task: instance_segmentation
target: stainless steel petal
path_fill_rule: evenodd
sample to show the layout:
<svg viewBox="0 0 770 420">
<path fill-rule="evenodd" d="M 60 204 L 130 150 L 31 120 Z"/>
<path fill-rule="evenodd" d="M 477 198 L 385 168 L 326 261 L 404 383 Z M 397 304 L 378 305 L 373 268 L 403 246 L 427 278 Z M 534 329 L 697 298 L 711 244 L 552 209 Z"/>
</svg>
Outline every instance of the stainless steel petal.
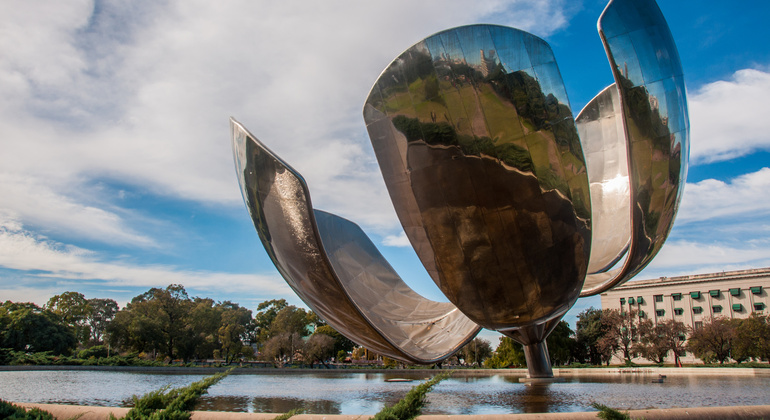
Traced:
<svg viewBox="0 0 770 420">
<path fill-rule="evenodd" d="M 619 91 L 621 109 L 627 142 L 630 181 L 631 237 L 627 258 L 621 267 L 607 272 L 590 275 L 580 296 L 589 296 L 603 292 L 630 279 L 645 267 L 661 248 L 671 229 L 683 191 L 686 176 L 689 151 L 689 124 L 684 81 L 678 53 L 668 26 L 657 4 L 652 0 L 611 0 L 599 20 L 599 32 L 605 47 Z"/>
<path fill-rule="evenodd" d="M 244 199 L 262 243 L 279 272 L 301 299 L 323 319 L 348 338 L 380 354 L 408 362 L 433 363 L 448 357 L 477 334 L 480 328 L 449 303 L 433 302 L 418 295 L 404 283 L 357 225 L 340 217 L 313 209 L 307 187 L 301 175 L 269 150 L 240 124 L 231 118 L 231 130 L 236 170 Z"/>
<path fill-rule="evenodd" d="M 628 173 L 628 161 L 625 132 L 622 119 L 618 88 L 613 84 L 606 88 L 588 103 L 575 119 L 585 154 L 591 191 L 592 215 L 592 237 L 591 256 L 588 269 L 589 274 L 604 272 L 613 267 L 623 256 L 627 250 L 630 240 L 630 197 Z M 592 289 L 599 285 L 591 283 L 598 277 L 589 275 L 583 289 Z"/>
<path fill-rule="evenodd" d="M 540 39 L 520 30 L 492 25 L 473 25 L 440 32 L 412 46 L 392 62 L 375 83 L 364 107 L 364 117 L 388 190 L 404 229 L 421 260 L 441 290 L 465 314 L 484 327 L 497 330 L 538 326 L 564 314 L 578 297 L 587 268 L 590 249 L 590 193 L 584 159 L 563 82 L 549 46 Z"/>
</svg>

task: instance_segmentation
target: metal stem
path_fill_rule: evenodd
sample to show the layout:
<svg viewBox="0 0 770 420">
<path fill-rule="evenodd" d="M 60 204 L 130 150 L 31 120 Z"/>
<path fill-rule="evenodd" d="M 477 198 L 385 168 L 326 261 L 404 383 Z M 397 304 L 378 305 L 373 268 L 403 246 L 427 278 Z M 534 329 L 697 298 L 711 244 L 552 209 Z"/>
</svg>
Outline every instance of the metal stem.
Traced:
<svg viewBox="0 0 770 420">
<path fill-rule="evenodd" d="M 552 378 L 554 377 L 549 355 L 546 342 L 542 341 L 531 344 L 524 345 L 524 349 L 528 370 L 528 378 Z"/>
</svg>

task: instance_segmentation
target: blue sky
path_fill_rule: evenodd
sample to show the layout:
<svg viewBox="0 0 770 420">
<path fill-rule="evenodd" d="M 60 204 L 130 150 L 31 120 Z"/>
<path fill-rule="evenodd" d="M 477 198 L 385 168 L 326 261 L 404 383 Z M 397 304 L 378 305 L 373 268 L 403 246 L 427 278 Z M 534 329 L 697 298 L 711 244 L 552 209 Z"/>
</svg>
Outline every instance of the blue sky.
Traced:
<svg viewBox="0 0 770 420">
<path fill-rule="evenodd" d="M 420 39 L 445 28 L 472 23 L 498 23 L 527 30 L 545 39 L 553 47 L 575 114 L 613 79 L 595 27 L 604 0 L 498 0 L 476 5 L 466 1 L 386 2 L 327 1 L 306 3 L 245 1 L 27 1 L 0 0 L 0 180 L 0 300 L 46 302 L 52 295 L 71 290 L 117 300 L 121 306 L 147 289 L 180 282 L 191 295 L 234 301 L 253 309 L 265 299 L 286 298 L 293 304 L 301 304 L 269 262 L 242 203 L 233 166 L 227 118 L 234 116 L 308 179 L 315 206 L 360 223 L 407 282 L 426 297 L 444 301 L 405 242 L 371 150 L 360 110 L 373 82 L 394 57 Z M 679 49 L 688 90 L 691 126 L 691 165 L 680 212 L 666 247 L 638 279 L 770 266 L 770 119 L 766 114 L 770 85 L 770 31 L 766 25 L 770 4 L 764 1 L 660 0 Z M 599 298 L 580 299 L 566 319 L 588 306 L 599 306 Z"/>
</svg>

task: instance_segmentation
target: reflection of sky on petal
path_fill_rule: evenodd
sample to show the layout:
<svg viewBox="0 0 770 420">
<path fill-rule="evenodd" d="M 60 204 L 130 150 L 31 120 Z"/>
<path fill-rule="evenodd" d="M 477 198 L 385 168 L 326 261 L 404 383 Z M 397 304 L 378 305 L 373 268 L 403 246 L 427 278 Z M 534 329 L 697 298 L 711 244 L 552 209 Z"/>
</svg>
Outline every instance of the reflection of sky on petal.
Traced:
<svg viewBox="0 0 770 420">
<path fill-rule="evenodd" d="M 599 183 L 603 191 L 615 193 L 618 192 L 627 191 L 629 187 L 629 181 L 628 176 L 623 176 L 619 175 L 614 178 L 605 180 Z"/>
</svg>

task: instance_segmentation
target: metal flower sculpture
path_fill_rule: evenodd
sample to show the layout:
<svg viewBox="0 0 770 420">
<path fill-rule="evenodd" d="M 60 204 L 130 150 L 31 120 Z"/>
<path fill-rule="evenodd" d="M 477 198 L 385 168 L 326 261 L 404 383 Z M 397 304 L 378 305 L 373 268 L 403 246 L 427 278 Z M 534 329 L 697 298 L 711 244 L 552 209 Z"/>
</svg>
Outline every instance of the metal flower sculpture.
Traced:
<svg viewBox="0 0 770 420">
<path fill-rule="evenodd" d="M 237 122 L 231 121 L 236 163 L 245 201 L 264 245 L 279 271 L 303 300 L 326 321 L 355 342 L 396 359 L 422 363 L 441 361 L 475 336 L 480 326 L 501 332 L 524 345 L 530 377 L 553 377 L 545 338 L 579 297 L 600 293 L 633 278 L 656 255 L 672 227 L 686 175 L 689 135 L 685 89 L 678 54 L 665 20 L 654 0 L 611 0 L 599 20 L 599 32 L 606 49 L 616 82 L 602 91 L 574 118 L 554 55 L 546 42 L 521 30 L 491 25 L 473 25 L 446 30 L 422 40 L 397 57 L 376 81 L 364 105 L 364 118 L 383 176 L 401 224 L 429 274 L 451 303 L 436 303 L 420 297 L 403 283 L 361 230 L 352 222 L 312 209 L 308 190 L 300 175 L 271 152 Z"/>
</svg>

